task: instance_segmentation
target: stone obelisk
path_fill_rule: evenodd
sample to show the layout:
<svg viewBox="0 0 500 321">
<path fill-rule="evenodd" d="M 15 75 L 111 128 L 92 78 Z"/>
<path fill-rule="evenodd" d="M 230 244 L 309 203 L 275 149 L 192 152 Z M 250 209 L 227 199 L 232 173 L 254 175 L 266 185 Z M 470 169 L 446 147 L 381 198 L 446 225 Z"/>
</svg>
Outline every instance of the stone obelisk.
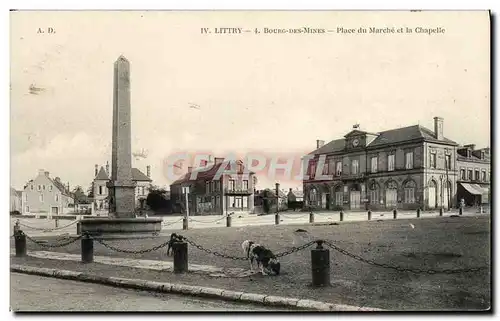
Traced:
<svg viewBox="0 0 500 321">
<path fill-rule="evenodd" d="M 131 113 L 130 90 L 130 65 L 128 60 L 121 55 L 114 64 L 113 105 L 112 153 L 111 172 L 111 178 L 107 185 L 109 192 L 109 216 L 119 218 L 131 218 L 135 217 L 135 183 L 132 179 L 131 148 Z"/>
</svg>

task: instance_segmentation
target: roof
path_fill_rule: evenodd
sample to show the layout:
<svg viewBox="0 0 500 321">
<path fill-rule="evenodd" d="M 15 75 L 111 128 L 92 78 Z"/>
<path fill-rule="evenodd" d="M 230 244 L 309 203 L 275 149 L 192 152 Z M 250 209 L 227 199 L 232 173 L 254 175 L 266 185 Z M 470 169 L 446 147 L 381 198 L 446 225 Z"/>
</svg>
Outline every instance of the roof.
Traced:
<svg viewBox="0 0 500 321">
<path fill-rule="evenodd" d="M 293 190 L 288 193 L 291 194 L 289 193 L 293 194 L 296 197 L 304 197 L 304 194 L 302 190 Z"/>
<path fill-rule="evenodd" d="M 190 181 L 206 180 L 212 180 L 217 173 L 219 169 L 224 162 L 216 164 L 213 164 L 211 168 L 207 170 L 206 168 L 201 168 L 194 170 L 190 173 L 186 173 L 180 178 L 172 183 L 171 185 L 175 185 L 183 183 Z M 245 169 L 242 164 L 241 170 L 236 173 L 238 174 L 245 174 Z M 191 177 L 192 173 L 197 173 L 196 179 L 192 180 Z M 230 164 L 231 163 L 227 162 L 226 170 L 230 170 Z M 241 161 L 237 161 L 238 165 L 243 163 Z M 250 172 L 250 174 L 254 174 L 254 172 Z"/>
<path fill-rule="evenodd" d="M 434 136 L 434 132 L 420 125 L 415 125 L 411 126 L 405 127 L 379 132 L 377 136 L 366 148 L 371 148 L 386 145 L 390 145 L 408 141 L 421 139 L 425 140 L 450 144 L 454 145 L 458 145 L 457 143 L 445 137 L 441 140 L 436 139 Z M 338 140 L 333 140 L 327 144 L 312 152 L 309 154 L 326 154 L 344 150 L 345 148 L 345 139 L 336 139 Z M 367 133 L 362 131 L 356 131 L 360 134 Z M 352 130 L 347 136 L 354 132 Z"/>
<path fill-rule="evenodd" d="M 135 181 L 147 181 L 151 182 L 152 180 L 146 175 L 138 169 L 137 168 L 133 168 L 131 169 L 132 175 L 132 180 Z M 101 167 L 98 173 L 94 179 L 95 180 L 106 180 L 106 181 L 110 179 L 104 168 L 105 167 Z"/>
<path fill-rule="evenodd" d="M 12 196 L 16 196 L 21 197 L 22 195 L 22 191 L 18 191 L 11 187 L 10 190 L 11 197 Z"/>
<path fill-rule="evenodd" d="M 73 197 L 73 196 L 69 189 L 59 180 L 49 178 L 59 191 L 64 195 Z"/>
</svg>

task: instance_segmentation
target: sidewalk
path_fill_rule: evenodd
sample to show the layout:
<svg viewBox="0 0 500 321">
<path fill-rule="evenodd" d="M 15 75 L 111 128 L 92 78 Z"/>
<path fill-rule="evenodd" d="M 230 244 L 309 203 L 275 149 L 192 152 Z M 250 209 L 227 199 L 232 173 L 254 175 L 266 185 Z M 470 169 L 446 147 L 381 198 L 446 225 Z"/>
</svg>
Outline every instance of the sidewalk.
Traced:
<svg viewBox="0 0 500 321">
<path fill-rule="evenodd" d="M 169 272 L 172 258 L 166 256 L 166 249 L 150 252 L 146 251 L 165 242 L 168 238 L 105 241 L 116 248 L 137 251 L 133 254 L 118 252 L 94 242 L 95 263 L 87 264 L 80 263 L 80 243 L 76 242 L 65 247 L 50 249 L 51 254 L 44 253 L 47 249 L 28 241 L 28 252 L 38 252 L 35 257 L 19 258 L 13 257 L 10 263 L 47 268 L 54 268 L 89 273 L 108 277 L 138 278 L 146 280 L 179 283 L 196 286 L 200 285 L 237 291 L 292 297 L 357 306 L 365 306 L 393 310 L 450 310 L 487 309 L 491 301 L 489 269 L 469 273 L 417 274 L 371 265 L 330 249 L 331 288 L 311 289 L 311 248 L 306 249 L 281 257 L 282 272 L 279 276 L 245 275 L 248 270 L 248 261 L 222 258 L 212 253 L 216 252 L 242 258 L 241 241 L 247 239 L 256 240 L 272 249 L 276 253 L 287 251 L 315 239 L 327 239 L 346 251 L 373 262 L 408 268 L 426 270 L 467 269 L 477 267 L 490 267 L 490 220 L 489 216 L 454 217 L 391 220 L 363 222 L 342 222 L 337 225 L 289 225 L 203 229 L 181 231 L 182 235 L 202 246 L 204 250 L 189 245 L 188 250 L 191 273 L 177 274 Z"/>
</svg>

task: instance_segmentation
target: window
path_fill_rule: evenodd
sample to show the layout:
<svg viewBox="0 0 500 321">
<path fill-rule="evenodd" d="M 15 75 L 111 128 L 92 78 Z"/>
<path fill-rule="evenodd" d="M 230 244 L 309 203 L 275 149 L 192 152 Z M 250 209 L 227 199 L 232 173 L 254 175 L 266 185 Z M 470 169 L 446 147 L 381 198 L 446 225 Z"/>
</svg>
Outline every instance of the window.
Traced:
<svg viewBox="0 0 500 321">
<path fill-rule="evenodd" d="M 481 159 L 485 159 L 485 152 L 483 151 L 481 151 Z"/>
<path fill-rule="evenodd" d="M 210 186 L 209 181 L 206 181 L 206 193 L 210 193 Z"/>
<path fill-rule="evenodd" d="M 480 178 L 480 173 L 478 169 L 476 169 L 475 172 L 475 180 L 479 180 Z"/>
<path fill-rule="evenodd" d="M 242 173 L 243 171 L 243 166 L 240 162 L 240 164 L 238 164 L 237 170 L 238 168 L 238 173 Z"/>
<path fill-rule="evenodd" d="M 34 188 L 33 183 L 32 185 L 31 183 L 30 188 L 33 192 Z"/>
<path fill-rule="evenodd" d="M 468 170 L 468 180 L 473 180 L 473 171 L 472 170 Z"/>
<path fill-rule="evenodd" d="M 339 186 L 335 189 L 335 204 L 338 206 L 342 206 L 343 204 L 343 193 L 342 188 L 343 187 Z"/>
<path fill-rule="evenodd" d="M 44 198 L 43 194 L 40 194 L 39 197 L 40 202 L 44 202 Z"/>
<path fill-rule="evenodd" d="M 311 178 L 315 176 L 316 168 L 316 164 L 315 162 L 311 162 L 310 164 L 309 171 L 309 175 Z"/>
<path fill-rule="evenodd" d="M 311 189 L 309 193 L 309 197 L 310 205 L 316 205 L 317 199 L 317 194 L 315 189 L 313 189 L 315 188 Z"/>
<path fill-rule="evenodd" d="M 30 210 L 29 206 L 26 206 L 25 210 L 28 214 L 30 211 Z"/>
<path fill-rule="evenodd" d="M 59 202 L 59 195 L 57 194 L 55 194 L 55 202 Z"/>
<path fill-rule="evenodd" d="M 38 185 L 37 187 L 37 191 L 41 191 L 41 185 Z"/>
<path fill-rule="evenodd" d="M 47 189 L 46 188 L 46 186 L 44 185 L 42 185 L 43 190 Z"/>
<path fill-rule="evenodd" d="M 336 176 L 341 176 L 342 172 L 342 161 L 341 163 L 340 161 L 336 163 Z"/>
<path fill-rule="evenodd" d="M 99 186 L 99 195 L 102 195 L 103 193 L 103 186 Z"/>
<path fill-rule="evenodd" d="M 445 163 L 446 169 L 451 170 L 451 155 L 447 154 L 446 156 L 445 154 Z"/>
<path fill-rule="evenodd" d="M 486 181 L 486 171 L 484 170 L 482 170 L 482 179 L 480 180 L 485 181 Z"/>
<path fill-rule="evenodd" d="M 357 175 L 359 170 L 359 161 L 357 160 L 352 160 L 352 173 L 353 175 Z"/>
<path fill-rule="evenodd" d="M 413 169 L 413 152 L 406 152 L 405 157 L 405 168 L 408 169 Z"/>
<path fill-rule="evenodd" d="M 242 198 L 242 207 L 244 208 L 248 208 L 248 198 L 249 197 L 245 196 L 243 197 Z"/>
<path fill-rule="evenodd" d="M 233 180 L 229 180 L 229 189 L 231 190 L 235 190 L 235 181 Z"/>
<path fill-rule="evenodd" d="M 405 184 L 404 189 L 404 194 L 405 192 L 404 201 L 405 203 L 410 204 L 415 203 L 415 184 L 413 181 L 409 181 Z"/>
<path fill-rule="evenodd" d="M 372 173 L 376 173 L 378 169 L 378 156 L 377 158 L 376 156 L 371 158 L 371 171 Z"/>
<path fill-rule="evenodd" d="M 430 154 L 430 168 L 436 168 L 436 153 L 434 152 Z"/>
<path fill-rule="evenodd" d="M 388 171 L 394 171 L 395 165 L 395 154 L 392 154 L 388 155 Z"/>
<path fill-rule="evenodd" d="M 28 194 L 25 194 L 25 200 L 27 203 L 28 199 Z"/>
<path fill-rule="evenodd" d="M 243 180 L 243 190 L 248 190 L 249 186 L 248 185 L 248 180 Z"/>
<path fill-rule="evenodd" d="M 216 196 L 216 202 L 215 207 L 217 207 L 217 209 L 220 205 L 220 196 Z"/>
<path fill-rule="evenodd" d="M 328 160 L 328 170 L 329 168 L 328 174 L 333 175 L 335 174 L 335 162 L 333 158 L 332 158 Z"/>
<path fill-rule="evenodd" d="M 53 186 L 51 184 L 49 187 L 49 191 L 52 191 L 53 190 Z"/>
<path fill-rule="evenodd" d="M 329 171 L 328 162 L 325 161 L 325 164 L 323 166 L 323 175 L 327 175 Z"/>
</svg>

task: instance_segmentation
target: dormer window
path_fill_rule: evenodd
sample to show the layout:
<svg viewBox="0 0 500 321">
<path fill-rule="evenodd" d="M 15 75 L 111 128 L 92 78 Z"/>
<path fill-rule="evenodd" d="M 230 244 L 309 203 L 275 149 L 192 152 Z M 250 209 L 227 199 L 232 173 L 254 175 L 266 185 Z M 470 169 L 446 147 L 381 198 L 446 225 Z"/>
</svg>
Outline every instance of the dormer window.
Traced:
<svg viewBox="0 0 500 321">
<path fill-rule="evenodd" d="M 485 153 L 483 150 L 481 153 L 481 159 L 485 159 Z"/>
<path fill-rule="evenodd" d="M 471 150 L 469 149 L 467 149 L 467 157 L 470 158 L 471 156 Z"/>
</svg>

